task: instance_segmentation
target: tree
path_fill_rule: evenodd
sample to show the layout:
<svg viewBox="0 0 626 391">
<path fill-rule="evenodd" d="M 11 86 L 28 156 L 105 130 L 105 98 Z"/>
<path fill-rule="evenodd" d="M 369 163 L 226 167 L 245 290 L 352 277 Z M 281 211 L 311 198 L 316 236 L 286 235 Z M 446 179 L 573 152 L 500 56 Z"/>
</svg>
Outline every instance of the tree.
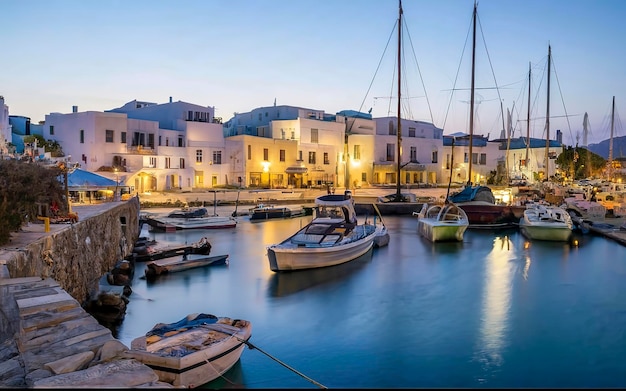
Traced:
<svg viewBox="0 0 626 391">
<path fill-rule="evenodd" d="M 67 213 L 66 207 L 64 186 L 60 179 L 62 175 L 61 169 L 55 166 L 45 166 L 34 163 L 12 160 L 0 160 L 0 222 L 0 245 L 7 244 L 10 240 L 10 233 L 18 231 L 25 223 L 37 221 L 40 205 L 47 206 L 54 204 L 58 205 L 61 213 Z"/>
<path fill-rule="evenodd" d="M 570 176 L 574 179 L 581 179 L 592 176 L 600 176 L 601 171 L 606 165 L 605 159 L 585 148 L 579 147 L 573 147 L 569 146 L 556 158 L 556 164 Z"/>
<path fill-rule="evenodd" d="M 33 143 L 36 139 L 37 143 L 37 146 L 43 148 L 45 152 L 50 152 L 52 157 L 61 157 L 65 156 L 61 146 L 56 140 L 46 140 L 40 135 L 28 135 L 23 138 L 24 143 L 27 144 Z"/>
</svg>

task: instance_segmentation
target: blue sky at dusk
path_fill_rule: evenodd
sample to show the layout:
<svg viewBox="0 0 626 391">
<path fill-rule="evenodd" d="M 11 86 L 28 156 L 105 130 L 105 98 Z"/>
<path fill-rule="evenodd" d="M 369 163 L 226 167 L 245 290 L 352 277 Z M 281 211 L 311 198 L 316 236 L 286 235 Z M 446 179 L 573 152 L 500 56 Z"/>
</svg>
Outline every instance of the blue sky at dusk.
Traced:
<svg viewBox="0 0 626 391">
<path fill-rule="evenodd" d="M 343 110 L 371 111 L 375 117 L 397 115 L 397 0 L 245 0 L 151 1 L 1 0 L 0 7 L 3 23 L 0 89 L 11 114 L 26 116 L 36 123 L 52 112 L 69 113 L 75 104 L 82 111 L 102 111 L 118 107 L 134 99 L 158 103 L 178 100 L 216 108 L 216 115 L 227 121 L 235 113 L 275 104 L 307 107 L 333 113 Z M 626 0 L 482 0 L 478 2 L 475 116 L 474 133 L 497 138 L 505 125 L 501 113 L 510 110 L 514 137 L 526 136 L 527 126 L 529 64 L 531 69 L 531 137 L 545 138 L 548 46 L 552 48 L 550 103 L 550 137 L 560 128 L 566 145 L 582 144 L 583 115 L 588 112 L 590 125 L 589 144 L 610 138 L 611 102 L 614 95 L 616 100 L 615 136 L 625 136 L 619 116 L 626 106 L 626 72 Z M 471 58 L 471 25 L 474 0 L 404 0 L 402 99 L 403 117 L 431 122 L 444 129 L 444 134 L 468 131 Z"/>
</svg>

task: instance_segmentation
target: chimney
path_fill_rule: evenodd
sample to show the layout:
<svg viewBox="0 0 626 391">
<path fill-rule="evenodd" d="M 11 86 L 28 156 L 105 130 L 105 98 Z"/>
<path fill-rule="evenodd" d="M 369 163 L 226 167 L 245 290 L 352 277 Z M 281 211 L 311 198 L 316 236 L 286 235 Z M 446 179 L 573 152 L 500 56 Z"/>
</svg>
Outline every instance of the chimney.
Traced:
<svg viewBox="0 0 626 391">
<path fill-rule="evenodd" d="M 73 113 L 77 113 L 78 111 L 78 106 L 72 106 L 72 111 Z"/>
<path fill-rule="evenodd" d="M 169 103 L 172 103 L 172 98 L 170 95 L 169 99 Z"/>
</svg>

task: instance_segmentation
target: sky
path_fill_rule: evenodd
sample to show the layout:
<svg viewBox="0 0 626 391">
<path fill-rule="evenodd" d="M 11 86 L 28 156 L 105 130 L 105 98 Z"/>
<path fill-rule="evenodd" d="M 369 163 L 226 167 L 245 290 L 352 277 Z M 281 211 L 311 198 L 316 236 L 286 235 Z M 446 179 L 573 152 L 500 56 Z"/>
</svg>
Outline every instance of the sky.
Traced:
<svg viewBox="0 0 626 391">
<path fill-rule="evenodd" d="M 29 117 L 36 124 L 52 112 L 70 113 L 75 105 L 79 111 L 105 111 L 135 100 L 166 104 L 171 99 L 215 108 L 215 115 L 227 122 L 234 114 L 274 105 L 300 106 L 333 114 L 343 110 L 370 111 L 374 117 L 397 116 L 398 0 L 132 0 L 0 0 L 3 29 L 1 36 L 0 92 L 9 108 L 9 114 Z M 551 140 L 560 129 L 565 145 L 583 145 L 583 117 L 589 114 L 588 145 L 610 138 L 612 122 L 614 137 L 624 136 L 619 113 L 626 110 L 626 81 L 626 0 L 479 0 L 477 4 L 474 117 L 474 134 L 496 139 L 507 126 L 507 111 L 511 113 L 513 136 L 545 138 L 548 121 Z M 403 0 L 401 98 L 403 118 L 432 122 L 447 134 L 469 131 L 473 0 Z M 548 106 L 548 47 L 551 47 L 550 97 Z"/>
</svg>

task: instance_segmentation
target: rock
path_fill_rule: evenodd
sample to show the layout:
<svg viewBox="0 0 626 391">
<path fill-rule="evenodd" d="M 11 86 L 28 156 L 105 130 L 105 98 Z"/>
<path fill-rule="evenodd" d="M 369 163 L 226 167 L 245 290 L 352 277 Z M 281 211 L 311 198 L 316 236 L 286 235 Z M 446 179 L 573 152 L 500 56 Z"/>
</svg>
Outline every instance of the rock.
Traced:
<svg viewBox="0 0 626 391">
<path fill-rule="evenodd" d="M 44 368 L 49 370 L 56 374 L 60 374 L 72 372 L 76 371 L 84 367 L 93 359 L 95 355 L 92 351 L 87 351 L 76 354 L 45 364 Z"/>
</svg>

